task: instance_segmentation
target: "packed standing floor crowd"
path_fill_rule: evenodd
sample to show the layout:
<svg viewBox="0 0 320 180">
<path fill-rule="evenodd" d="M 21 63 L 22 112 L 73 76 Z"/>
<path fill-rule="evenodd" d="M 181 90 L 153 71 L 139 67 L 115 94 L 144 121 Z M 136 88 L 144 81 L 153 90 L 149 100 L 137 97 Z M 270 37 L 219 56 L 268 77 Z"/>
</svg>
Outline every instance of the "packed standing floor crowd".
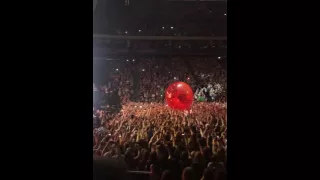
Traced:
<svg viewBox="0 0 320 180">
<path fill-rule="evenodd" d="M 116 160 L 120 163 L 126 164 L 128 170 L 137 171 L 151 171 L 151 176 L 155 179 L 179 179 L 182 174 L 183 179 L 223 179 L 227 176 L 225 169 L 227 146 L 226 107 L 226 103 L 204 103 L 200 102 L 194 104 L 190 112 L 173 111 L 168 107 L 161 103 L 129 103 L 124 105 L 120 113 L 112 115 L 108 114 L 99 109 L 94 111 L 96 124 L 102 124 L 102 127 L 96 126 L 93 131 L 93 154 L 96 156 L 105 156 Z"/>
<path fill-rule="evenodd" d="M 181 179 L 188 180 L 226 179 L 227 137 L 226 99 L 217 99 L 213 102 L 201 102 L 195 101 L 190 111 L 173 111 L 164 103 L 164 89 L 172 82 L 177 80 L 187 82 L 197 93 L 206 89 L 197 84 L 196 79 L 216 88 L 218 84 L 220 93 L 225 95 L 226 88 L 226 73 L 218 62 L 211 58 L 199 60 L 194 59 L 189 61 L 194 68 L 192 74 L 182 59 L 175 58 L 168 61 L 151 58 L 141 59 L 137 61 L 132 58 L 124 61 L 111 62 L 113 68 L 106 83 L 101 86 L 94 84 L 94 90 L 102 90 L 107 94 L 116 90 L 120 98 L 122 106 L 121 111 L 114 111 L 108 106 L 104 109 L 94 106 L 93 113 L 93 157 L 102 156 L 115 160 L 119 163 L 126 164 L 127 170 L 136 171 L 150 171 L 152 179 L 159 180 Z M 140 71 L 140 95 L 139 102 L 132 102 L 133 90 L 133 68 Z"/>
</svg>

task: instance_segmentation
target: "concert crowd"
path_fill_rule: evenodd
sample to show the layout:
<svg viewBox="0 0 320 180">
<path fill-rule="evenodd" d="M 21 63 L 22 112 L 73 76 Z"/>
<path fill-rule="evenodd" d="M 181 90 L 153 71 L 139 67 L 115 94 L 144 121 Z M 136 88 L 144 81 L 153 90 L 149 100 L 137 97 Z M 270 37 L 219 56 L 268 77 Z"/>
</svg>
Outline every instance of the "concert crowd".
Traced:
<svg viewBox="0 0 320 180">
<path fill-rule="evenodd" d="M 226 84 L 227 80 L 226 71 L 218 61 L 221 57 L 215 58 L 196 58 L 188 60 L 181 58 L 172 58 L 169 60 L 165 58 L 149 58 L 139 59 L 139 62 L 133 58 L 128 58 L 122 61 L 115 61 L 105 62 L 107 67 L 111 66 L 115 68 L 106 70 L 112 73 L 103 75 L 111 78 L 106 78 L 107 82 L 101 82 L 100 85 L 93 83 L 94 91 L 98 91 L 100 96 L 105 97 L 117 91 L 118 95 L 120 96 L 120 100 L 123 104 L 131 101 L 134 93 L 133 86 L 133 71 L 139 71 L 139 76 L 140 80 L 139 87 L 139 102 L 163 102 L 164 98 L 163 96 L 165 88 L 171 83 L 175 81 L 183 81 L 189 84 L 192 88 L 194 92 L 196 101 L 205 99 L 208 101 L 226 101 L 226 94 L 227 88 Z M 194 71 L 191 73 L 188 67 L 188 63 Z"/>
<path fill-rule="evenodd" d="M 93 153 L 94 157 L 102 156 L 115 160 L 119 163 L 125 165 L 128 171 L 150 171 L 150 178 L 156 180 L 163 180 L 178 179 L 189 180 L 226 179 L 227 140 L 226 91 L 226 71 L 217 60 L 220 58 L 195 58 L 186 60 L 182 58 L 173 58 L 169 60 L 156 58 L 142 58 L 138 60 L 133 58 L 127 58 L 121 61 L 112 61 L 108 62 L 111 68 L 104 81 L 93 83 L 93 90 L 102 94 L 94 104 L 93 113 Z M 183 81 L 188 83 L 194 91 L 194 102 L 190 111 L 173 111 L 165 104 L 164 97 L 165 88 L 174 81 Z M 118 94 L 120 106 L 111 105 L 103 98 L 112 94 Z M 138 71 L 138 81 L 139 87 L 135 89 L 134 71 Z M 138 99 L 133 99 L 135 92 L 139 90 Z M 191 66 L 194 71 L 189 71 Z"/>
</svg>

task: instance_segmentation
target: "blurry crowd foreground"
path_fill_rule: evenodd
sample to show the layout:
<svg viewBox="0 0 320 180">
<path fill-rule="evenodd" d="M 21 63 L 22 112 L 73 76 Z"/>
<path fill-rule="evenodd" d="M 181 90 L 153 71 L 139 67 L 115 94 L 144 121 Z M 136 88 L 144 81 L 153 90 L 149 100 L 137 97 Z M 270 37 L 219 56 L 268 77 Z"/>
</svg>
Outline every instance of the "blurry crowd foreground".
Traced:
<svg viewBox="0 0 320 180">
<path fill-rule="evenodd" d="M 178 179 L 189 180 L 226 179 L 227 139 L 227 132 L 226 103 L 198 103 L 193 104 L 192 109 L 187 112 L 173 111 L 168 107 L 161 103 L 129 103 L 122 105 L 122 109 L 120 113 L 112 113 L 99 109 L 93 110 L 93 152 L 94 158 L 103 157 L 123 166 L 125 170 L 134 171 L 146 171 L 150 172 L 150 178 L 155 180 Z"/>
</svg>

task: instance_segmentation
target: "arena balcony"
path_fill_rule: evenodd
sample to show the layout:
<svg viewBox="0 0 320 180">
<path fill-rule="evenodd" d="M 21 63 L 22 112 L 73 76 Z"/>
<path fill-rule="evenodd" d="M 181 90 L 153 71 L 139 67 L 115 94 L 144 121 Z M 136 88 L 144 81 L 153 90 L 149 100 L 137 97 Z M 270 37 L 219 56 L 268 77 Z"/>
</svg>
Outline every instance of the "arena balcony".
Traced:
<svg viewBox="0 0 320 180">
<path fill-rule="evenodd" d="M 137 55 L 204 55 L 225 56 L 227 47 L 226 37 L 195 36 L 121 36 L 109 35 L 93 34 L 93 50 L 94 58 L 98 58 L 113 55 L 128 55 L 132 56 Z"/>
<path fill-rule="evenodd" d="M 202 36 L 123 36 L 111 35 L 97 34 L 93 34 L 93 39 L 94 41 L 109 40 L 190 40 L 197 41 L 195 40 L 216 41 L 226 41 L 227 39 L 227 37 L 226 36 L 222 37 L 218 37 Z"/>
</svg>

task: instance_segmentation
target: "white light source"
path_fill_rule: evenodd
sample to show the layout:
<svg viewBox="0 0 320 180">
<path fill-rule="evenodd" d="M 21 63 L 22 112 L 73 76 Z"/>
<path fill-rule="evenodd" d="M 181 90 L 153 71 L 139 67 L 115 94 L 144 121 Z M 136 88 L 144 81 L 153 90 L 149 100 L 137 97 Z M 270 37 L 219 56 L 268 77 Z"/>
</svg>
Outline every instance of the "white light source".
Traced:
<svg viewBox="0 0 320 180">
<path fill-rule="evenodd" d="M 142 69 L 142 71 L 145 71 L 145 69 Z"/>
<path fill-rule="evenodd" d="M 117 72 L 119 69 L 116 69 Z"/>
<path fill-rule="evenodd" d="M 225 12 L 224 16 L 228 15 L 226 14 Z"/>
<path fill-rule="evenodd" d="M 173 29 L 173 26 L 171 26 L 171 29 Z"/>
<path fill-rule="evenodd" d="M 220 55 L 218 58 L 219 59 L 221 59 Z"/>
<path fill-rule="evenodd" d="M 131 60 L 134 62 L 135 60 L 136 59 Z"/>
<path fill-rule="evenodd" d="M 125 35 L 126 34 L 129 32 L 125 31 Z"/>
<path fill-rule="evenodd" d="M 165 27 L 162 27 L 163 30 Z"/>
<path fill-rule="evenodd" d="M 141 30 L 138 30 L 138 32 L 141 32 Z"/>
<path fill-rule="evenodd" d="M 130 60 L 127 59 L 126 61 L 128 62 Z"/>
<path fill-rule="evenodd" d="M 178 78 L 174 77 L 175 80 Z"/>
</svg>

